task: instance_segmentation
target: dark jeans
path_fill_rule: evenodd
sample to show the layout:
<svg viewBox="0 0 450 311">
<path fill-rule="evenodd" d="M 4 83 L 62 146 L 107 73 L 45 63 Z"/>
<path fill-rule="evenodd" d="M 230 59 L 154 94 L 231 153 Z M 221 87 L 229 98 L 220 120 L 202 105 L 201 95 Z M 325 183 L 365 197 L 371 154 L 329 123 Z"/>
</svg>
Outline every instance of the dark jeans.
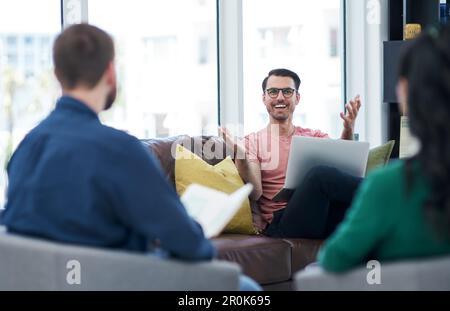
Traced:
<svg viewBox="0 0 450 311">
<path fill-rule="evenodd" d="M 356 177 L 346 174 L 335 168 L 324 166 L 318 166 L 309 171 L 302 183 L 296 189 L 288 204 L 285 208 L 274 213 L 274 217 L 271 224 L 265 229 L 264 234 L 271 237 L 292 238 L 325 239 L 335 230 L 337 226 L 343 219 L 357 189 L 363 178 Z"/>
</svg>

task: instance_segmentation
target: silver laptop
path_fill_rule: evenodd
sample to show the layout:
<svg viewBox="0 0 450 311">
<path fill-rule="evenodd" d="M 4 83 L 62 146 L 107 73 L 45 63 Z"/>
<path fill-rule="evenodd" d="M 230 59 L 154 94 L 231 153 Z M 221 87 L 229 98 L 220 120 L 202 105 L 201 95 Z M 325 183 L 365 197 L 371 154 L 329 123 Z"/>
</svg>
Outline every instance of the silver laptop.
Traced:
<svg viewBox="0 0 450 311">
<path fill-rule="evenodd" d="M 314 167 L 321 165 L 334 167 L 353 176 L 364 177 L 368 158 L 369 146 L 369 142 L 362 142 L 321 138 L 314 138 L 298 136 L 293 136 L 288 161 L 285 183 L 283 187 L 275 196 L 272 201 L 288 201 L 297 187 L 302 181 L 308 171 Z"/>
</svg>

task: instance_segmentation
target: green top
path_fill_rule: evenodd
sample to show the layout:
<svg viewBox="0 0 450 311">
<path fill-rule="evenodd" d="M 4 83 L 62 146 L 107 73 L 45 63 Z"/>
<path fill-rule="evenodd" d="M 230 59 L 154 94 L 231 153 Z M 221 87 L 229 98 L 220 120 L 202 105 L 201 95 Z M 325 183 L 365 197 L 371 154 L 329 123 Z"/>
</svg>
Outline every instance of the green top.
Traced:
<svg viewBox="0 0 450 311">
<path fill-rule="evenodd" d="M 425 219 L 423 205 L 430 191 L 430 187 L 426 179 L 420 172 L 418 166 L 414 172 L 416 177 L 410 192 L 406 195 L 405 168 L 405 162 L 398 161 L 381 170 L 376 171 L 370 175 L 360 187 L 344 221 L 327 241 L 319 253 L 318 259 L 321 266 L 326 270 L 334 272 L 341 272 L 363 264 L 372 259 L 383 261 L 418 257 L 435 256 L 450 253 L 450 242 L 438 239 L 431 225 Z"/>
</svg>

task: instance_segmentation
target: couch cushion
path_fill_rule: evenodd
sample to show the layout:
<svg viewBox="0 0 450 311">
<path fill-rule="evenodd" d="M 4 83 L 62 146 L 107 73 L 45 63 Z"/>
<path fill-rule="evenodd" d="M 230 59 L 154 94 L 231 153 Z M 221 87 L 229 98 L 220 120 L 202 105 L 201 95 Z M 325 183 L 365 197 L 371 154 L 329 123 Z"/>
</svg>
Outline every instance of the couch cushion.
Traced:
<svg viewBox="0 0 450 311">
<path fill-rule="evenodd" d="M 240 264 L 245 274 L 251 277 L 261 284 L 267 284 L 285 281 L 291 279 L 292 274 L 291 265 L 291 247 L 289 243 L 280 239 L 275 239 L 262 236 L 234 235 L 232 234 L 225 234 L 212 240 L 218 251 L 218 258 L 224 260 L 236 262 Z"/>
<path fill-rule="evenodd" d="M 244 272 L 261 284 L 268 284 L 287 281 L 291 279 L 294 272 L 300 270 L 310 263 L 315 261 L 318 250 L 322 241 L 299 239 L 274 239 L 261 236 L 256 236 L 229 234 L 225 234 L 212 240 L 218 250 L 218 258 L 239 263 Z M 176 145 L 179 144 L 190 150 L 203 159 L 210 165 L 215 165 L 232 153 L 224 148 L 223 141 L 217 137 L 204 136 L 200 137 L 178 136 L 176 137 L 141 140 L 148 147 L 159 160 L 169 179 L 175 187 L 175 157 Z"/>
<path fill-rule="evenodd" d="M 213 136 L 200 136 L 190 137 L 186 135 L 165 138 L 145 139 L 140 141 L 157 157 L 163 170 L 174 187 L 175 187 L 175 157 L 176 147 L 178 144 L 183 146 L 187 149 L 194 153 L 211 165 L 215 165 L 227 157 L 227 155 L 231 155 L 232 151 L 226 148 L 224 142 L 219 137 Z"/>
<path fill-rule="evenodd" d="M 159 161 L 163 171 L 166 175 L 173 186 L 175 186 L 174 170 L 175 158 L 171 155 L 175 155 L 175 149 L 171 149 L 178 144 L 183 144 L 184 141 L 189 141 L 191 137 L 187 136 L 176 136 L 176 137 L 148 139 L 140 140 L 153 154 Z"/>
<path fill-rule="evenodd" d="M 371 149 L 369 153 L 368 158 L 366 169 L 366 176 L 372 171 L 377 168 L 386 165 L 389 161 L 395 142 L 396 141 L 392 140 L 382 145 Z"/>
<path fill-rule="evenodd" d="M 178 145 L 176 149 L 175 174 L 176 187 L 177 193 L 181 196 L 186 190 L 188 186 L 194 183 L 198 184 L 220 191 L 230 194 L 241 188 L 244 184 L 235 165 L 229 156 L 216 165 L 210 165 L 193 153 L 182 146 Z M 248 198 L 246 198 L 238 211 L 226 226 L 223 231 L 225 233 L 251 234 L 256 234 L 256 230 L 253 226 L 252 215 Z M 212 206 L 207 206 L 208 209 L 214 209 L 216 204 L 221 202 L 213 202 Z"/>
<path fill-rule="evenodd" d="M 292 248 L 291 268 L 294 274 L 298 271 L 302 269 L 309 264 L 316 261 L 316 257 L 320 247 L 323 242 L 322 240 L 298 239 L 284 239 L 284 241 L 290 244 Z"/>
</svg>

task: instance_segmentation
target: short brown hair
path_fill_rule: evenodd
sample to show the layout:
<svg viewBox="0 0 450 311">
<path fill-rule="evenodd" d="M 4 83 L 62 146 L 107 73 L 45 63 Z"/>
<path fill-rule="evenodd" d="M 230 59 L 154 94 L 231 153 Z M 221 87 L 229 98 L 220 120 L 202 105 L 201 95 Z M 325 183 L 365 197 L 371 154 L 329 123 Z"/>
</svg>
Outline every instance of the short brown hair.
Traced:
<svg viewBox="0 0 450 311">
<path fill-rule="evenodd" d="M 105 72 L 109 64 L 114 58 L 114 44 L 112 38 L 104 31 L 94 26 L 86 24 L 79 24 L 68 27 L 57 38 L 53 47 L 53 59 L 56 76 L 63 88 L 72 89 L 77 86 L 82 85 L 91 89 L 98 83 Z"/>
<path fill-rule="evenodd" d="M 290 70 L 282 68 L 278 69 L 274 69 L 269 72 L 267 77 L 263 80 L 262 85 L 263 92 L 265 92 L 268 81 L 268 79 L 272 76 L 289 77 L 293 79 L 295 86 L 297 92 L 298 92 L 301 82 L 301 81 L 298 75 L 294 72 Z"/>
</svg>

